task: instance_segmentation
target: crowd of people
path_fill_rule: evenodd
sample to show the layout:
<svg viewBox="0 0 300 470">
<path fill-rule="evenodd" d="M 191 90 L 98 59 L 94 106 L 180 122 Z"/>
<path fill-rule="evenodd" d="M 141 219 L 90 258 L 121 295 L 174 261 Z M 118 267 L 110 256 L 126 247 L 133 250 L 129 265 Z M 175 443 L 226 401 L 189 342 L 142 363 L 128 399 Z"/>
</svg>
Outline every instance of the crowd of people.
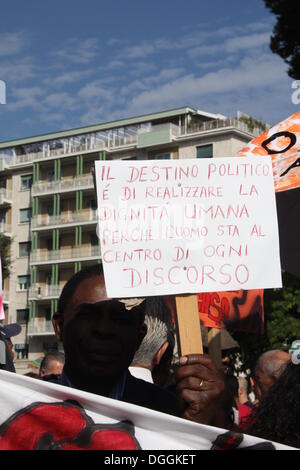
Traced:
<svg viewBox="0 0 300 470">
<path fill-rule="evenodd" d="M 52 350 L 46 354 L 40 365 L 38 379 L 70 387 L 134 404 L 204 424 L 241 432 L 300 448 L 299 426 L 300 410 L 298 395 L 300 388 L 300 365 L 293 364 L 288 353 L 281 351 L 268 351 L 259 358 L 249 381 L 246 377 L 237 377 L 229 370 L 225 353 L 223 369 L 218 369 L 208 354 L 196 354 L 180 357 L 177 369 L 173 367 L 175 340 L 174 328 L 168 302 L 162 297 L 154 297 L 131 299 L 112 299 L 107 296 L 102 265 L 98 264 L 78 272 L 66 283 L 59 299 L 57 312 L 52 319 L 57 339 L 62 342 L 64 353 Z M 18 334 L 17 328 L 9 325 L 0 328 L 0 338 L 5 346 L 7 359 L 7 370 L 14 372 L 11 336 Z M 251 389 L 254 399 L 248 398 Z"/>
</svg>

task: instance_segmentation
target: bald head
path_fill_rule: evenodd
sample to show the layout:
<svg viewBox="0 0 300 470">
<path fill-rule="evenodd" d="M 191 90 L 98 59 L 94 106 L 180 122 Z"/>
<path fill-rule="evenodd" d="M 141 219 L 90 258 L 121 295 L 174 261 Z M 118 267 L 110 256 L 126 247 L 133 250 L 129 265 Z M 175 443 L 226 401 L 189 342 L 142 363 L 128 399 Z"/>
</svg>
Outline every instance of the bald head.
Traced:
<svg viewBox="0 0 300 470">
<path fill-rule="evenodd" d="M 261 355 L 257 362 L 254 372 L 254 383 L 255 393 L 258 399 L 259 398 L 266 393 L 279 377 L 291 359 L 290 355 L 288 353 L 278 350 L 271 350 Z"/>
<path fill-rule="evenodd" d="M 261 355 L 257 363 L 256 368 L 268 376 L 274 376 L 278 378 L 291 358 L 289 354 L 285 352 L 278 350 L 271 350 Z"/>
</svg>

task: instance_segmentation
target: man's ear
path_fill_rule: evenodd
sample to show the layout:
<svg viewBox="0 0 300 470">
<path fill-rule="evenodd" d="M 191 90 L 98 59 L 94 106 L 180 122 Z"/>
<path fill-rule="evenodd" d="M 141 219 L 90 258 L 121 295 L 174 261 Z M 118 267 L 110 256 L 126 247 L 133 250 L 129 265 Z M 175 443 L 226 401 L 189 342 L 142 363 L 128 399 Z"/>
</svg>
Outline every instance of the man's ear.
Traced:
<svg viewBox="0 0 300 470">
<path fill-rule="evenodd" d="M 154 364 L 152 365 L 159 365 L 160 362 L 163 355 L 168 347 L 169 344 L 168 341 L 165 341 L 159 349 L 155 355 L 153 359 Z"/>
<path fill-rule="evenodd" d="M 57 313 L 56 312 L 53 316 L 52 321 L 53 327 L 56 335 L 56 339 L 59 341 L 62 341 L 63 325 L 63 319 L 61 314 Z"/>
</svg>

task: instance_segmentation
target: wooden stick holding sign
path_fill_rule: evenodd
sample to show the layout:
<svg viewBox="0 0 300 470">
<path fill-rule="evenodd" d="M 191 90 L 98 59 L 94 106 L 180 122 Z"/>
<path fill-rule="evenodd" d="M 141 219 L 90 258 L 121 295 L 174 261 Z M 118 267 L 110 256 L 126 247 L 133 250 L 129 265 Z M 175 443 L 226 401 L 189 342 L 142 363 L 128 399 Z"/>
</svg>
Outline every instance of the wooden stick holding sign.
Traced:
<svg viewBox="0 0 300 470">
<path fill-rule="evenodd" d="M 208 351 L 209 355 L 214 362 L 217 367 L 217 368 L 221 368 L 222 363 L 221 342 L 221 330 L 216 328 L 210 328 L 208 331 Z"/>
<path fill-rule="evenodd" d="M 198 307 L 198 302 L 197 295 L 178 295 L 176 298 L 176 306 L 177 316 L 178 332 L 180 347 L 180 351 L 182 356 L 190 354 L 203 354 L 203 346 Z M 208 351 L 209 355 L 219 369 L 222 363 L 221 358 L 221 330 L 214 328 L 210 328 L 208 332 Z"/>
<path fill-rule="evenodd" d="M 197 295 L 177 295 L 176 300 L 177 320 L 178 324 L 180 348 L 181 354 L 183 356 L 189 354 L 203 354 L 203 348 L 202 339 L 199 316 Z"/>
</svg>

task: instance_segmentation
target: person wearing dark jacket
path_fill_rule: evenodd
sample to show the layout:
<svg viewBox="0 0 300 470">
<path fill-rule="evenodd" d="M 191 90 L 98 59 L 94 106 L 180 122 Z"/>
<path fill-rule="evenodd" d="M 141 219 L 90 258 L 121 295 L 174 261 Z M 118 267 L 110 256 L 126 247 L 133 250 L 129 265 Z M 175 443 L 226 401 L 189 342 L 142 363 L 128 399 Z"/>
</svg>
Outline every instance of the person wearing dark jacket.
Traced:
<svg viewBox="0 0 300 470">
<path fill-rule="evenodd" d="M 146 328 L 144 323 L 145 309 L 144 299 L 130 299 L 124 300 L 108 299 L 106 292 L 102 267 L 97 265 L 80 272 L 71 278 L 62 291 L 58 304 L 58 311 L 53 318 L 54 327 L 58 339 L 63 341 L 65 356 L 65 363 L 63 372 L 57 383 L 104 396 L 124 401 L 174 415 L 180 415 L 177 398 L 157 386 L 135 378 L 129 373 L 128 368 L 134 355 L 146 333 Z"/>
<path fill-rule="evenodd" d="M 206 356 L 190 355 L 180 359 L 181 366 L 176 376 L 177 397 L 155 385 L 132 377 L 127 370 L 146 333 L 147 328 L 144 322 L 145 310 L 145 299 L 112 299 L 107 296 L 102 265 L 97 264 L 75 274 L 65 285 L 59 299 L 57 312 L 53 317 L 53 324 L 58 340 L 62 340 L 65 354 L 65 364 L 59 383 L 68 386 L 107 397 L 113 398 L 206 424 L 227 427 L 227 412 L 224 408 L 225 383 L 222 372 L 217 370 L 211 359 Z"/>
</svg>

